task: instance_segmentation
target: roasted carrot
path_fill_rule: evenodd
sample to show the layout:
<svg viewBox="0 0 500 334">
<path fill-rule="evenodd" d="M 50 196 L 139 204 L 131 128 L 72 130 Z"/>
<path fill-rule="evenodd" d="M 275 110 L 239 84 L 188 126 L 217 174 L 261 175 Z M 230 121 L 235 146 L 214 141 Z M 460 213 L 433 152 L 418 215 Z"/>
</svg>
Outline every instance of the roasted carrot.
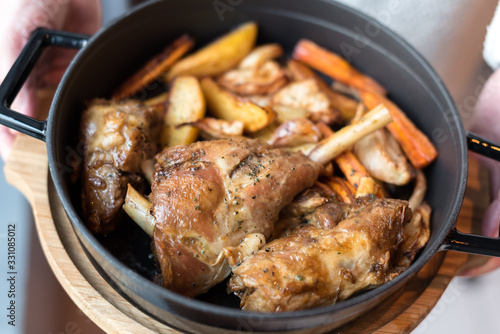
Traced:
<svg viewBox="0 0 500 334">
<path fill-rule="evenodd" d="M 437 153 L 436 149 L 425 134 L 419 130 L 400 108 L 386 97 L 376 93 L 365 91 L 360 92 L 364 104 L 370 109 L 382 103 L 386 106 L 394 122 L 387 125 L 388 130 L 399 143 L 410 161 L 415 168 L 421 169 L 427 166 L 437 157 Z"/>
<path fill-rule="evenodd" d="M 326 178 L 324 182 L 330 187 L 338 198 L 340 201 L 350 204 L 355 197 L 356 191 L 352 185 L 343 179 L 337 176 L 331 176 L 333 177 Z"/>
<path fill-rule="evenodd" d="M 123 99 L 136 93 L 151 83 L 157 78 L 166 73 L 170 67 L 193 47 L 195 41 L 190 37 L 186 33 L 165 48 L 162 52 L 151 59 L 131 77 L 118 88 L 113 95 L 113 98 L 118 99 Z"/>
<path fill-rule="evenodd" d="M 311 41 L 306 39 L 303 39 L 298 42 L 294 49 L 293 58 L 302 61 L 317 70 L 329 76 L 333 79 L 360 90 L 375 92 L 379 94 L 385 95 L 387 90 L 383 87 L 372 78 L 361 73 L 340 56 L 323 48 Z"/>
<path fill-rule="evenodd" d="M 355 189 L 357 189 L 359 185 L 362 178 L 371 178 L 371 177 L 363 166 L 352 152 L 348 150 L 344 152 L 335 158 L 335 161 L 339 167 L 342 171 L 348 181 L 352 184 Z"/>
</svg>

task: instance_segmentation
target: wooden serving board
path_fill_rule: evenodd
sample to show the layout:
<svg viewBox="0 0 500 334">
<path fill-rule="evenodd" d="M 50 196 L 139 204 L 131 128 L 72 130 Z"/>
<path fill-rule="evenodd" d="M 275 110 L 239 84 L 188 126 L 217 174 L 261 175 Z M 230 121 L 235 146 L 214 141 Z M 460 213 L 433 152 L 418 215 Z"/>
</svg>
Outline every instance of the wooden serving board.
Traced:
<svg viewBox="0 0 500 334">
<path fill-rule="evenodd" d="M 111 333 L 179 333 L 163 323 L 155 320 L 133 306 L 110 286 L 94 268 L 84 253 L 70 225 L 50 181 L 45 143 L 24 135 L 19 135 L 4 169 L 7 181 L 19 189 L 29 200 L 33 208 L 38 235 L 46 257 L 57 279 L 72 299 L 84 313 L 105 331 Z M 395 294 L 372 311 L 334 332 L 349 333 L 409 333 L 422 321 L 435 305 L 453 277 L 466 266 L 476 264 L 485 258 L 455 252 L 438 252 L 414 278 Z M 477 162 L 471 161 L 467 192 L 457 225 L 460 231 L 467 232 L 478 231 L 482 215 L 488 203 L 487 173 L 478 167 Z"/>
</svg>

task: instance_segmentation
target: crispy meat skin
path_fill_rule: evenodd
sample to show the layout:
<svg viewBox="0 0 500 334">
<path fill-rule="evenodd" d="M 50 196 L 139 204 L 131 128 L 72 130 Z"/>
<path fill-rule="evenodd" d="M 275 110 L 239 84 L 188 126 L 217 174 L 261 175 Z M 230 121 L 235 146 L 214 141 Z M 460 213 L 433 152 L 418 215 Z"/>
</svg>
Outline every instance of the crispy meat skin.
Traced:
<svg viewBox="0 0 500 334">
<path fill-rule="evenodd" d="M 399 274 L 392 268 L 397 260 L 397 250 L 403 239 L 404 225 L 409 221 L 411 214 L 406 201 L 390 199 L 364 199 L 356 199 L 347 218 L 341 221 L 333 228 L 320 228 L 321 224 L 304 224 L 296 228 L 286 236 L 271 242 L 237 266 L 233 267 L 234 276 L 230 280 L 229 288 L 241 297 L 242 309 L 263 312 L 272 312 L 291 311 L 329 305 L 340 301 L 363 289 L 377 286 L 391 280 Z"/>
<path fill-rule="evenodd" d="M 96 99 L 91 102 L 83 114 L 80 129 L 80 138 L 84 146 L 84 156 L 82 178 L 82 208 L 87 225 L 93 233 L 108 233 L 115 229 L 121 218 L 121 207 L 125 197 L 127 184 L 131 183 L 134 187 L 142 188 L 143 178 L 140 172 L 140 165 L 143 160 L 151 158 L 157 153 L 157 142 L 159 134 L 159 116 L 152 108 L 148 108 L 136 101 L 129 100 L 122 102 L 118 102 Z"/>
<path fill-rule="evenodd" d="M 189 145 L 168 148 L 156 156 L 157 162 L 153 176 L 151 200 L 153 204 L 153 213 L 157 222 L 154 233 L 154 246 L 156 257 L 161 268 L 164 286 L 187 296 L 194 296 L 203 293 L 224 279 L 230 273 L 230 269 L 222 252 L 224 247 L 237 246 L 248 233 L 261 233 L 268 238 L 272 232 L 280 210 L 286 205 L 300 192 L 314 183 L 321 167 L 299 153 L 291 153 L 272 148 L 261 142 L 249 139 L 222 140 L 199 142 Z"/>
<path fill-rule="evenodd" d="M 349 204 L 337 201 L 331 194 L 325 192 L 325 189 L 317 181 L 313 186 L 305 190 L 294 198 L 295 199 L 280 212 L 279 219 L 275 226 L 273 233 L 273 239 L 282 237 L 289 234 L 303 223 L 313 224 L 319 228 L 329 229 L 334 227 L 342 220 L 346 218 L 351 208 Z"/>
</svg>

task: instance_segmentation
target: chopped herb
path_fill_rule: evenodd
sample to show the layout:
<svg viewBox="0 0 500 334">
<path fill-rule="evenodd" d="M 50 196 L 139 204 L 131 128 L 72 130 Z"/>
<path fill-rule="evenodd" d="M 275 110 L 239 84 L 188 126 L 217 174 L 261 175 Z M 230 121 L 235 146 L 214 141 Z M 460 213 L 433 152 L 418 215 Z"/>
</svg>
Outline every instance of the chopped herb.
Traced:
<svg viewBox="0 0 500 334">
<path fill-rule="evenodd" d="M 180 250 L 179 252 L 178 250 L 177 253 L 180 257 L 181 253 Z"/>
<path fill-rule="evenodd" d="M 267 267 L 266 269 L 263 270 L 264 273 L 267 273 L 268 271 Z"/>
<path fill-rule="evenodd" d="M 297 275 L 296 277 L 299 281 L 303 281 L 303 277 L 301 275 Z"/>
<path fill-rule="evenodd" d="M 201 210 L 201 206 L 197 205 L 199 206 L 195 206 L 194 209 L 197 210 Z"/>
</svg>

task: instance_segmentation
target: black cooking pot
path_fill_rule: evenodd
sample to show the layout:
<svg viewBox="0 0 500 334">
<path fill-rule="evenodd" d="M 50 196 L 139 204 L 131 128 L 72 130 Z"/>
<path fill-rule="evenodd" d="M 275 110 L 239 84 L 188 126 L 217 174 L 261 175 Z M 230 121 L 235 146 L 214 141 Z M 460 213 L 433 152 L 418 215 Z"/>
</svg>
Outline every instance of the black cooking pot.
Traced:
<svg viewBox="0 0 500 334">
<path fill-rule="evenodd" d="M 500 257 L 500 240 L 464 234 L 454 228 L 463 200 L 467 176 L 467 148 L 499 160 L 499 151 L 483 139 L 465 132 L 454 104 L 439 77 L 419 54 L 401 38 L 372 19 L 334 1 L 318 0 L 299 1 L 277 0 L 230 0 L 224 1 L 186 0 L 182 1 L 161 1 L 145 4 L 119 19 L 92 37 L 42 29 L 36 31 L 0 87 L 0 123 L 47 142 L 50 173 L 62 203 L 85 252 L 107 280 L 133 303 L 151 315 L 175 328 L 190 332 L 253 331 L 258 332 L 301 331 L 325 331 L 339 326 L 369 310 L 403 285 L 439 250 L 455 250 Z M 146 272 L 125 258 L 135 252 L 150 252 L 131 242 L 125 251 L 108 240 L 124 243 L 128 233 L 122 231 L 119 238 L 97 238 L 89 232 L 81 218 L 78 192 L 70 182 L 71 165 L 82 158 L 77 136 L 81 112 L 85 107 L 85 102 L 96 97 L 109 97 L 112 91 L 150 57 L 183 32 L 187 32 L 196 38 L 199 45 L 203 45 L 248 19 L 259 22 L 259 43 L 278 42 L 289 52 L 300 38 L 308 38 L 327 48 L 346 56 L 356 68 L 373 77 L 389 90 L 390 96 L 431 139 L 439 152 L 437 160 L 426 170 L 429 188 L 426 199 L 433 208 L 430 240 L 414 263 L 401 275 L 387 284 L 332 306 L 288 313 L 268 314 L 241 311 L 223 292 L 216 291 L 206 300 L 190 299 L 167 290 L 153 283 Z M 51 45 L 81 49 L 66 72 L 56 92 L 47 121 L 38 121 L 10 110 L 11 104 L 44 48 Z"/>
</svg>

